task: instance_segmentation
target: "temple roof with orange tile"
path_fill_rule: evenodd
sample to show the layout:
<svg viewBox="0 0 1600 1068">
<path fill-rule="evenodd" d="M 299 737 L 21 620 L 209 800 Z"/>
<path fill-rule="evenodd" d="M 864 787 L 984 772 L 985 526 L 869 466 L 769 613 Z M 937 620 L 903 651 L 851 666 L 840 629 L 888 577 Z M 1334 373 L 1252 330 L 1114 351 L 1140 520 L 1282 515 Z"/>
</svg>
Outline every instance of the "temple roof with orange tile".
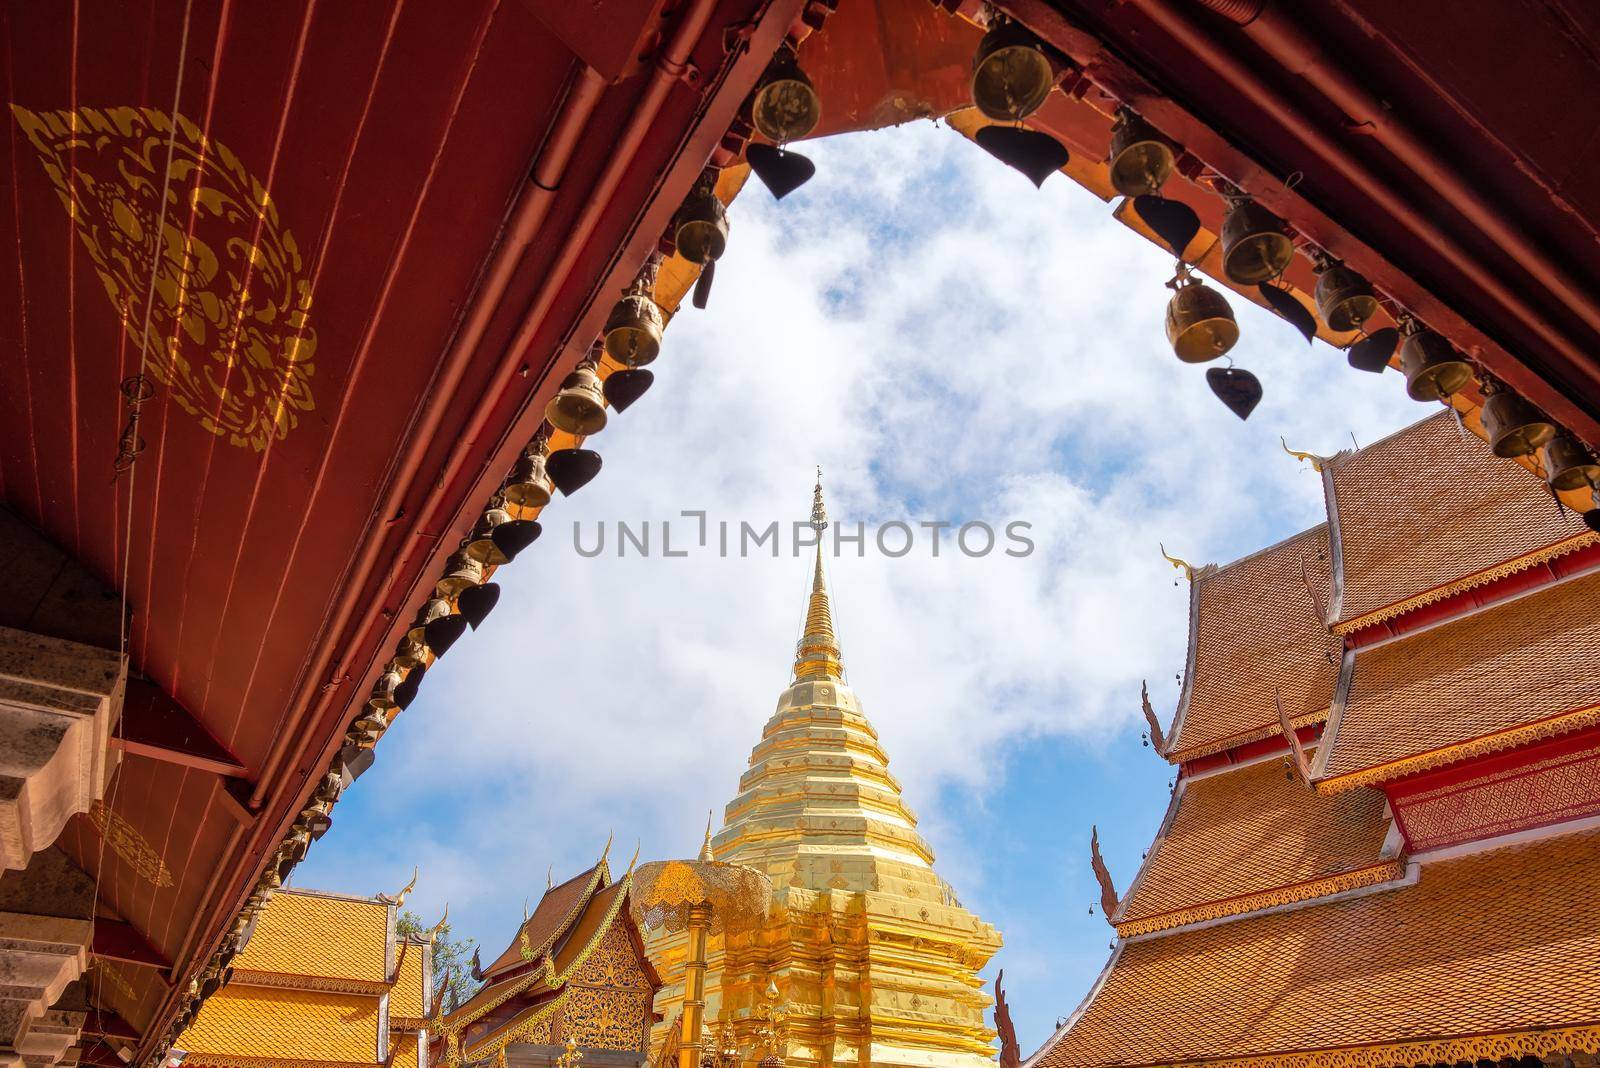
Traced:
<svg viewBox="0 0 1600 1068">
<path fill-rule="evenodd" d="M 388 984 L 392 962 L 387 956 L 392 934 L 391 905 L 379 900 L 309 891 L 283 889 L 263 912 L 250 941 L 234 960 L 235 971 L 309 976 L 356 983 Z"/>
<path fill-rule="evenodd" d="M 1339 454 L 1323 466 L 1325 496 L 1334 531 L 1335 584 L 1329 612 L 1334 629 L 1344 632 L 1578 548 L 1595 540 L 1578 516 L 1559 509 L 1541 482 L 1517 465 L 1495 457 L 1481 438 L 1458 428 L 1450 412 L 1441 412 L 1360 450 Z"/>
<path fill-rule="evenodd" d="M 1280 732 L 1274 694 L 1280 689 L 1288 715 L 1299 725 L 1320 719 L 1330 702 L 1337 675 L 1339 642 L 1319 619 L 1309 587 L 1324 604 L 1331 579 L 1326 525 L 1320 525 L 1228 565 L 1199 569 L 1192 582 L 1188 669 L 1166 756 L 1174 762 L 1225 749 Z"/>
<path fill-rule="evenodd" d="M 1594 874 L 1600 870 L 1600 831 L 1592 830 L 1422 865 L 1415 882 L 1124 941 L 1091 996 L 1028 1064 L 1030 1068 L 1252 1061 L 1284 1066 L 1366 1066 L 1467 1061 L 1595 1048 L 1600 1041 L 1600 895 L 1594 894 Z"/>
<path fill-rule="evenodd" d="M 1263 907 L 1263 903 L 1325 894 L 1363 872 L 1372 883 L 1397 876 L 1393 864 L 1380 856 L 1388 826 L 1383 795 L 1373 790 L 1328 797 L 1316 795 L 1279 759 L 1269 759 L 1247 766 L 1182 781 L 1167 818 L 1115 921 L 1120 934 L 1131 935 Z"/>
<path fill-rule="evenodd" d="M 1380 781 L 1593 725 L 1600 717 L 1600 575 L 1592 572 L 1444 624 L 1357 652 L 1347 688 L 1327 729 L 1317 764 L 1320 790 Z"/>
<path fill-rule="evenodd" d="M 530 950 L 536 958 L 546 953 L 577 919 L 592 894 L 609 880 L 609 868 L 603 859 L 599 864 L 547 890 L 531 915 L 519 928 L 507 947 L 494 961 L 482 970 L 484 975 L 492 976 L 527 963 L 522 954 L 523 934 Z"/>
<path fill-rule="evenodd" d="M 183 1034 L 181 1046 L 188 1051 L 187 1065 L 225 1065 L 265 1061 L 277 1063 L 312 1063 L 328 1065 L 369 1065 L 379 1063 L 379 999 L 366 995 L 232 985 L 206 1001 L 194 1022 Z"/>
</svg>

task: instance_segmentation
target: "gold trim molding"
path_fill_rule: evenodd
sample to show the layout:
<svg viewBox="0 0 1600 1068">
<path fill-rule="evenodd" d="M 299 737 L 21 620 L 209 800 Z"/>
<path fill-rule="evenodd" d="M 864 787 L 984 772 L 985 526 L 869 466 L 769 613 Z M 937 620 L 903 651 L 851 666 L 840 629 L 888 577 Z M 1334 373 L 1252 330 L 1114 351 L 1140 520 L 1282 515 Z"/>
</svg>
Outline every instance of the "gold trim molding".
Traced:
<svg viewBox="0 0 1600 1068">
<path fill-rule="evenodd" d="M 1330 628 L 1333 634 L 1341 636 L 1381 623 L 1462 592 L 1494 582 L 1540 565 L 1600 541 L 1600 536 L 1589 530 L 1514 559 L 1345 621 L 1337 623 Z"/>
<path fill-rule="evenodd" d="M 1356 1047 L 1213 1060 L 1205 1062 L 1208 1068 L 1397 1068 L 1421 1064 L 1497 1061 L 1501 1059 L 1580 1052 L 1593 1054 L 1600 1051 L 1600 1023 L 1577 1026 L 1442 1039 L 1417 1040 Z"/>
<path fill-rule="evenodd" d="M 1403 861 L 1393 861 L 1308 882 L 1204 904 L 1114 925 L 1120 937 L 1131 937 L 1205 921 L 1242 915 L 1277 906 L 1292 904 L 1401 879 L 1407 868 Z"/>
<path fill-rule="evenodd" d="M 1363 786 L 1372 785 L 1578 731 L 1600 724 L 1600 704 L 1528 723 L 1453 745 L 1340 775 L 1324 778 L 1316 783 L 1316 791 L 1327 796 Z"/>
<path fill-rule="evenodd" d="M 369 981 L 262 971 L 240 968 L 235 970 L 229 985 L 236 985 L 282 989 L 328 992 L 357 995 L 380 996 L 393 988 L 394 982 Z"/>
<path fill-rule="evenodd" d="M 1179 751 L 1169 751 L 1162 754 L 1170 763 L 1177 764 L 1212 755 L 1282 734 L 1281 722 L 1276 722 L 1258 729 Z M 1328 717 L 1328 709 L 1323 709 L 1291 718 L 1290 723 L 1296 729 L 1325 722 Z"/>
</svg>

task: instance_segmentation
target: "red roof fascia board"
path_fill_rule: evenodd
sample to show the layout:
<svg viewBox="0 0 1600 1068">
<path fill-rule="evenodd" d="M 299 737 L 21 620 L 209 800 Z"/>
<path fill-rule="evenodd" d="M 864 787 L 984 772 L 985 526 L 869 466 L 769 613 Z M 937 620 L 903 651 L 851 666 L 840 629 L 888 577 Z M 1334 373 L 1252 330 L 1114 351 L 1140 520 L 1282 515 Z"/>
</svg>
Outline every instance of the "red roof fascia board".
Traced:
<svg viewBox="0 0 1600 1068">
<path fill-rule="evenodd" d="M 1564 555 L 1424 605 L 1400 615 L 1346 634 L 1346 648 L 1362 648 L 1462 616 L 1477 610 L 1550 585 L 1600 566 L 1600 541 L 1582 547 Z"/>
</svg>

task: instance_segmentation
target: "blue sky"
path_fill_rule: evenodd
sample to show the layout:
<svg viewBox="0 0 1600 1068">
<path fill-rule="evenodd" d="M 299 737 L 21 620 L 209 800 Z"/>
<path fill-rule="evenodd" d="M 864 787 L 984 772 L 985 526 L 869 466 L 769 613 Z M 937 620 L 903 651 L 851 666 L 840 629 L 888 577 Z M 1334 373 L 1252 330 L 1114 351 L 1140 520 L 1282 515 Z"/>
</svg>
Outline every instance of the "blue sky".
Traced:
<svg viewBox="0 0 1600 1068">
<path fill-rule="evenodd" d="M 828 564 L 845 663 L 948 881 L 1007 941 L 987 974 L 1002 968 L 1025 1054 L 1080 1000 L 1106 959 L 1109 938 L 1087 857 L 1093 823 L 1119 887 L 1130 882 L 1165 808 L 1171 769 L 1140 744 L 1139 681 L 1148 677 L 1155 708 L 1169 722 L 1186 640 L 1187 588 L 1158 554 L 1157 543 L 1196 563 L 1231 560 L 1322 520 L 1320 481 L 1278 445 L 1326 453 L 1375 439 L 1434 410 L 1407 401 L 1397 375 L 1353 372 L 1338 353 L 1234 297 L 1244 336 L 1233 357 L 1263 379 L 1266 399 L 1246 423 L 1224 410 L 1195 368 L 1172 357 L 1161 327 L 1172 260 L 1113 221 L 1109 206 L 1059 175 L 1039 191 L 949 129 L 923 123 L 807 145 L 819 177 L 778 205 L 754 182 L 731 208 L 732 238 L 707 311 L 684 310 L 670 326 L 652 391 L 593 441 L 606 467 L 590 487 L 546 510 L 544 538 L 496 578 L 505 590 L 496 613 L 431 672 L 420 697 L 382 740 L 376 764 L 337 806 L 335 826 L 294 874 L 294 885 L 357 893 L 394 892 L 420 866 L 414 907 L 435 918 L 448 900 L 454 928 L 498 952 L 553 866 L 557 880 L 589 864 L 613 828 L 623 861 L 639 841 L 645 858 L 691 854 L 711 808 L 719 815 L 787 677 L 811 568 L 788 553 L 726 559 L 699 549 L 680 559 L 614 554 L 585 559 L 573 550 L 573 524 L 592 546 L 599 523 L 672 521 L 675 549 L 693 538 L 692 509 L 735 524 L 806 519 L 815 464 L 823 466 L 832 516 L 845 522 L 1028 521 L 1037 548 L 1029 557 L 933 555 L 925 537 L 904 557 L 842 555 Z"/>
</svg>

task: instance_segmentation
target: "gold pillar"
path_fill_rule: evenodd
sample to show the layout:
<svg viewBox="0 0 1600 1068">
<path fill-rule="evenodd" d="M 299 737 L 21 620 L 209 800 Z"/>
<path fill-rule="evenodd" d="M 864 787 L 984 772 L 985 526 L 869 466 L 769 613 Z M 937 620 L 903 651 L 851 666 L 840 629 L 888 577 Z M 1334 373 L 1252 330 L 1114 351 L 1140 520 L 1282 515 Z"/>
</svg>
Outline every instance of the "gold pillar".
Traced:
<svg viewBox="0 0 1600 1068">
<path fill-rule="evenodd" d="M 704 996 L 704 981 L 707 963 L 707 947 L 708 925 L 711 909 L 706 903 L 689 907 L 687 931 L 688 941 L 685 968 L 685 994 L 682 1015 L 682 1028 L 679 1053 L 679 1068 L 699 1068 L 705 1005 Z"/>
</svg>

